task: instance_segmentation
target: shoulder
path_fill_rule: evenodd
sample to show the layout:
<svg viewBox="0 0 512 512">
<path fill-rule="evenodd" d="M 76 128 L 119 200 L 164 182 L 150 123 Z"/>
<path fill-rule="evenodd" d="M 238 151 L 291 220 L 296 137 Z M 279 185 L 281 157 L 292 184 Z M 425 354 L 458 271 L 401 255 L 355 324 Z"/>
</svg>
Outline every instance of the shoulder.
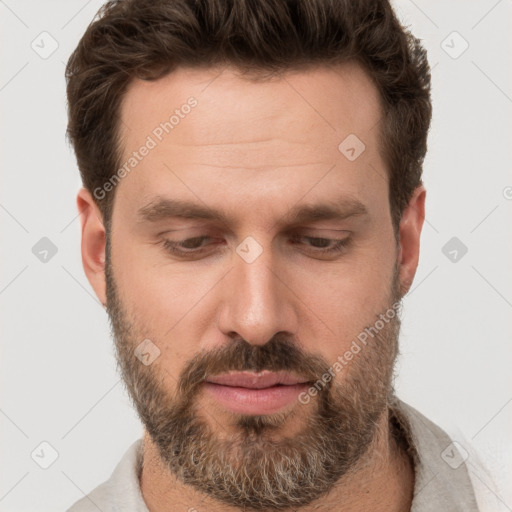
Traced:
<svg viewBox="0 0 512 512">
<path fill-rule="evenodd" d="M 98 486 L 85 496 L 70 507 L 66 512 L 96 512 L 100 510 L 103 512 L 119 512 L 123 511 L 140 512 L 148 512 L 141 494 L 139 483 L 139 473 L 141 461 L 142 447 L 142 439 L 138 439 L 127 450 L 113 472 L 109 479 Z"/>
<path fill-rule="evenodd" d="M 469 472 L 468 453 L 464 446 L 452 438 L 439 426 L 434 423 L 413 407 L 396 398 L 392 403 L 390 412 L 392 420 L 398 424 L 406 441 L 410 455 L 414 462 L 415 474 L 415 481 L 413 501 L 411 512 L 424 512 L 444 510 L 471 512 L 479 512 L 479 508 L 474 486 Z"/>
</svg>

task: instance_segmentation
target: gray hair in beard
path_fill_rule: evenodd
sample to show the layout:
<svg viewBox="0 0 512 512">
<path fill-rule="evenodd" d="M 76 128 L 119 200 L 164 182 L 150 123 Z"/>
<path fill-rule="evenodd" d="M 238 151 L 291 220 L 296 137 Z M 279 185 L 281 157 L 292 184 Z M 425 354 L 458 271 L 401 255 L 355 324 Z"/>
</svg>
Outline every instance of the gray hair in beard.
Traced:
<svg viewBox="0 0 512 512">
<path fill-rule="evenodd" d="M 341 372 L 340 378 L 330 380 L 309 404 L 296 406 L 309 408 L 304 427 L 295 437 L 273 439 L 270 434 L 282 426 L 286 418 L 282 414 L 251 416 L 237 415 L 236 434 L 227 438 L 216 432 L 197 409 L 197 397 L 205 380 L 210 376 L 230 371 L 292 371 L 314 383 L 323 377 L 331 365 L 320 356 L 305 353 L 298 342 L 278 334 L 263 345 L 254 346 L 240 338 L 212 351 L 200 353 L 187 362 L 179 376 L 176 390 L 173 395 L 163 387 L 165 369 L 156 363 L 146 367 L 134 356 L 134 349 L 144 336 L 140 336 L 143 331 L 130 322 L 118 294 L 107 249 L 106 267 L 107 289 L 107 307 L 116 348 L 118 365 L 132 401 L 145 428 L 158 449 L 162 463 L 184 483 L 227 505 L 258 510 L 280 510 L 308 505 L 332 489 L 341 478 L 359 467 L 375 438 L 377 425 L 387 410 L 393 394 L 393 369 L 398 350 L 398 339 L 400 324 L 398 313 L 360 351 Z M 392 304 L 399 300 L 398 279 L 396 270 L 390 292 Z M 157 340 L 163 345 L 173 340 Z"/>
</svg>

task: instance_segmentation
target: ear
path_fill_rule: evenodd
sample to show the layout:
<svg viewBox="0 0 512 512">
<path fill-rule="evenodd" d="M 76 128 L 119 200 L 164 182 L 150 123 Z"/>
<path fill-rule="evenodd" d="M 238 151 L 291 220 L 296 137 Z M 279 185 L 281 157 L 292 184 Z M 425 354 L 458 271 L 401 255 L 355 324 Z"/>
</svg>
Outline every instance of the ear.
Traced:
<svg viewBox="0 0 512 512">
<path fill-rule="evenodd" d="M 426 190 L 424 186 L 420 185 L 415 190 L 412 197 L 403 212 L 399 228 L 400 240 L 398 258 L 398 262 L 401 290 L 401 296 L 403 296 L 409 291 L 415 275 L 419 259 L 420 245 L 420 237 L 425 215 L 425 206 Z"/>
<path fill-rule="evenodd" d="M 81 188 L 77 196 L 77 205 L 81 221 L 81 248 L 82 262 L 85 273 L 100 302 L 105 306 L 106 302 L 105 259 L 105 250 L 106 234 L 102 215 L 90 192 L 86 188 Z"/>
</svg>

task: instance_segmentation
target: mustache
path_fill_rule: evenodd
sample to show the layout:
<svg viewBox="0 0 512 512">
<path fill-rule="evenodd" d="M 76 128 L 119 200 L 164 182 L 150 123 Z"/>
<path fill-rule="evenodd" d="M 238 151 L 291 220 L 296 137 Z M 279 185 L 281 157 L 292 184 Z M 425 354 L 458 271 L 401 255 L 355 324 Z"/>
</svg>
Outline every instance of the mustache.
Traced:
<svg viewBox="0 0 512 512">
<path fill-rule="evenodd" d="M 266 370 L 274 372 L 283 371 L 293 372 L 308 381 L 316 381 L 328 370 L 329 366 L 321 356 L 305 354 L 299 347 L 297 343 L 281 335 L 277 335 L 263 345 L 253 345 L 240 338 L 225 346 L 206 352 L 198 354 L 192 359 L 188 363 L 181 373 L 178 383 L 178 391 L 181 396 L 190 398 L 204 381 L 212 376 L 233 371 L 250 371 L 259 372 Z"/>
</svg>

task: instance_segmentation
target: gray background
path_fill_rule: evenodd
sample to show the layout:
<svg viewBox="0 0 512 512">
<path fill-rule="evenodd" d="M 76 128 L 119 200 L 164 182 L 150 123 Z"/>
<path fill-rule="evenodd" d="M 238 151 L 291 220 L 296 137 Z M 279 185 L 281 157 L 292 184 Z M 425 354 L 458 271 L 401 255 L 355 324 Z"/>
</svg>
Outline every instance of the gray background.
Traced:
<svg viewBox="0 0 512 512">
<path fill-rule="evenodd" d="M 67 58 L 103 1 L 55 1 L 0 0 L 2 65 L 0 75 L 2 186 L 0 192 L 0 218 L 2 229 L 0 291 L 2 326 L 0 431 L 0 511 L 61 511 L 108 477 L 129 444 L 141 435 L 142 430 L 116 372 L 106 313 L 93 294 L 81 267 L 79 225 L 74 198 L 81 183 L 73 155 L 64 138 L 66 123 L 64 69 Z M 469 467 L 486 486 L 486 476 L 477 467 L 478 457 L 469 446 L 504 480 L 511 477 L 512 386 L 511 381 L 512 239 L 511 235 L 512 185 L 510 150 L 512 137 L 511 0 L 496 0 L 436 2 L 401 0 L 394 3 L 404 24 L 425 41 L 432 67 L 434 115 L 424 175 L 427 192 L 427 220 L 422 236 L 421 258 L 414 286 L 405 300 L 397 389 L 400 396 L 450 432 L 469 453 Z M 499 494 L 503 511 L 512 510 L 510 485 Z M 51 462 L 54 449 L 59 456 L 47 470 L 40 467 Z M 54 254 L 47 246 L 46 236 L 58 251 Z M 460 56 L 466 40 L 469 46 Z"/>
</svg>

